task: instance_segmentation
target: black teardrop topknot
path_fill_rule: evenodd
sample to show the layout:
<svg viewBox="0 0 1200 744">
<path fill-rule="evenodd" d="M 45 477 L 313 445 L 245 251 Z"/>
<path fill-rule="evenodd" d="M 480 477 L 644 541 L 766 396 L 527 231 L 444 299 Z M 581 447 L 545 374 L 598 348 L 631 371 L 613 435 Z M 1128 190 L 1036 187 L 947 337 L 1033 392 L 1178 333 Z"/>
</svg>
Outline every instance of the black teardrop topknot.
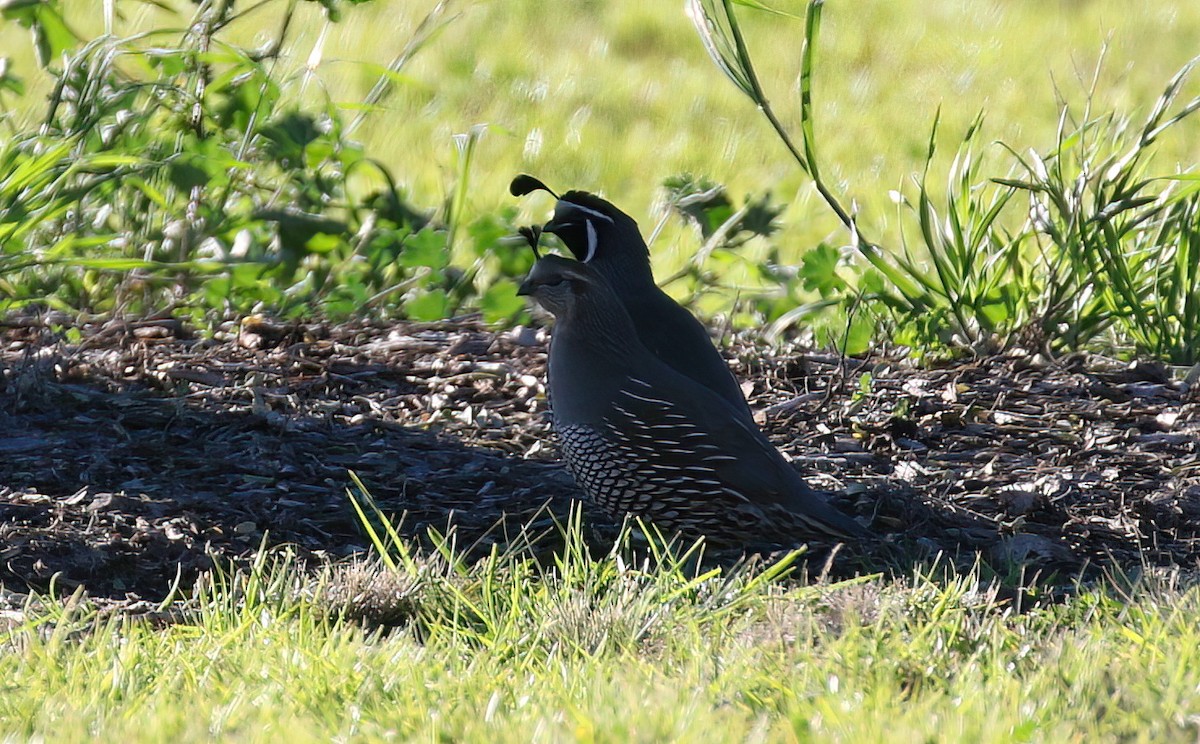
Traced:
<svg viewBox="0 0 1200 744">
<path fill-rule="evenodd" d="M 558 199 L 558 195 L 548 187 L 540 180 L 528 174 L 518 174 L 510 184 L 510 194 L 516 197 L 524 196 L 537 190 L 543 190 Z"/>
</svg>

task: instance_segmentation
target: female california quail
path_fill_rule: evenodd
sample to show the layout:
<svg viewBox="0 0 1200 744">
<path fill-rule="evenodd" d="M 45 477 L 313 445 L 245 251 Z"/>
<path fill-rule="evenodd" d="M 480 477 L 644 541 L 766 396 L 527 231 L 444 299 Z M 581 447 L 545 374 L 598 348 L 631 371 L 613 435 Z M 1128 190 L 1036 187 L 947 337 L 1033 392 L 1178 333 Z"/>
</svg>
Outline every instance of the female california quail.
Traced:
<svg viewBox="0 0 1200 744">
<path fill-rule="evenodd" d="M 710 389 L 732 406 L 739 417 L 752 422 L 752 414 L 738 383 L 701 323 L 657 286 L 652 275 L 648 248 L 634 219 L 604 199 L 584 191 L 570 191 L 558 197 L 553 218 L 541 230 L 557 235 L 577 259 L 595 268 L 615 290 L 632 320 L 637 336 L 650 352 L 676 371 Z M 531 176 L 521 175 L 514 179 L 510 188 L 514 195 L 522 195 L 536 189 L 550 190 Z"/>
<path fill-rule="evenodd" d="M 549 356 L 548 385 L 553 420 L 567 466 L 586 494 L 605 510 L 617 516 L 629 513 L 642 516 L 669 532 L 706 535 L 715 543 L 749 545 L 789 543 L 812 538 L 841 541 L 870 535 L 861 525 L 831 507 L 809 488 L 756 427 L 723 397 L 664 363 L 644 346 L 624 305 L 597 267 L 549 254 L 539 259 L 517 293 L 531 296 L 556 317 Z"/>
</svg>

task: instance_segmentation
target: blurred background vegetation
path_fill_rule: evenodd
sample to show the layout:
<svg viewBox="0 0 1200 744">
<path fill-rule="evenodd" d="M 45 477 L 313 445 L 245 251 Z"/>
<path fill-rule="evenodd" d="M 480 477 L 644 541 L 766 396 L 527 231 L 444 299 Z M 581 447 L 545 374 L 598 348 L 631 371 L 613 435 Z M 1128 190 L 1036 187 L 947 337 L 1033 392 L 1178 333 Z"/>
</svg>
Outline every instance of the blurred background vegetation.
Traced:
<svg viewBox="0 0 1200 744">
<path fill-rule="evenodd" d="M 1200 48 L 1200 6 L 1184 2 L 1150 2 L 1134 13 L 1120 0 L 965 2 L 939 0 L 828 4 L 816 28 L 811 3 L 665 3 L 276 0 L 259 1 L 0 0 L 0 133 L 0 309 L 49 308 L 74 314 L 171 312 L 203 326 L 252 312 L 339 318 L 362 313 L 430 320 L 480 308 L 488 320 L 515 322 L 524 310 L 511 291 L 530 258 L 511 237 L 517 225 L 545 221 L 553 204 L 545 194 L 516 202 L 505 188 L 515 172 L 532 172 L 556 188 L 602 192 L 654 233 L 655 273 L 701 313 L 858 352 L 882 337 L 922 351 L 988 351 L 1020 344 L 1055 349 L 1094 348 L 1194 364 L 1200 343 L 1200 242 L 1194 181 L 1173 177 L 1197 163 L 1200 143 L 1190 112 L 1195 82 L 1169 83 Z M 820 177 L 862 229 L 857 244 L 749 98 L 722 76 L 701 40 L 731 42 L 730 11 L 750 62 L 785 131 L 819 151 Z M 806 37 L 813 43 L 813 106 L 805 112 L 798 96 Z"/>
</svg>

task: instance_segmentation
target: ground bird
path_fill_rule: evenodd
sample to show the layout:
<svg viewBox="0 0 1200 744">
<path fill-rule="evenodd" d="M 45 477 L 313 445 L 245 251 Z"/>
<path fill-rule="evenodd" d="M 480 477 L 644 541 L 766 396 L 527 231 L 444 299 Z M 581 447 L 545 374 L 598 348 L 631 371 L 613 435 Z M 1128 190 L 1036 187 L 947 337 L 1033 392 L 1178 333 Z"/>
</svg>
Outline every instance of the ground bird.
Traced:
<svg viewBox="0 0 1200 744">
<path fill-rule="evenodd" d="M 544 189 L 557 199 L 553 218 L 541 231 L 556 235 L 578 260 L 595 268 L 613 287 L 631 318 L 638 338 L 649 351 L 674 370 L 711 390 L 733 407 L 740 418 L 752 421 L 752 414 L 737 381 L 701 323 L 657 286 L 652 275 L 648 248 L 635 220 L 604 199 L 584 191 L 570 191 L 560 197 L 532 176 L 520 175 L 511 182 L 510 191 L 517 196 Z"/>
<path fill-rule="evenodd" d="M 540 257 L 517 293 L 530 296 L 555 316 L 548 366 L 548 388 L 553 421 L 568 468 L 589 498 L 616 517 L 629 513 L 643 517 L 669 532 L 707 536 L 712 543 L 745 545 L 786 544 L 814 538 L 827 541 L 844 541 L 867 537 L 870 532 L 828 504 L 804 482 L 752 422 L 722 396 L 664 363 L 640 341 L 632 319 L 616 292 L 596 267 L 553 254 Z"/>
</svg>

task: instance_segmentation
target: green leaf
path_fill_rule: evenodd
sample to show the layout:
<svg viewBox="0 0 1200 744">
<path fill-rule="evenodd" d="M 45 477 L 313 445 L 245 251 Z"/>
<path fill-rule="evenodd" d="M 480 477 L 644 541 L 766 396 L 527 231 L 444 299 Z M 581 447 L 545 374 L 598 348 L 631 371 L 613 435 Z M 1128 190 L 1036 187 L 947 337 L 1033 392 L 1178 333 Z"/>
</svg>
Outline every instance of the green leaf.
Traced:
<svg viewBox="0 0 1200 744">
<path fill-rule="evenodd" d="M 230 278 L 233 287 L 244 289 L 259 286 L 262 282 L 263 268 L 262 264 L 256 263 L 242 263 L 234 266 L 230 273 Z"/>
<path fill-rule="evenodd" d="M 188 59 L 189 55 L 181 51 L 172 49 L 149 49 L 142 55 L 148 62 L 150 67 L 159 69 L 165 78 L 173 78 L 182 74 L 188 69 L 189 64 Z"/>
<path fill-rule="evenodd" d="M 217 308 L 221 308 L 225 300 L 230 297 L 232 286 L 232 280 L 228 277 L 216 277 L 204 283 L 202 291 L 205 303 L 211 307 Z"/>
<path fill-rule="evenodd" d="M 404 306 L 405 312 L 409 319 L 419 321 L 432 321 L 444 319 L 448 315 L 449 309 L 449 299 L 445 290 L 435 289 L 417 295 L 406 302 Z"/>
<path fill-rule="evenodd" d="M 0 18 L 16 21 L 24 28 L 30 28 L 35 20 L 39 7 L 45 4 L 45 0 L 5 0 L 0 6 Z"/>
<path fill-rule="evenodd" d="M 447 266 L 449 259 L 445 233 L 427 227 L 409 237 L 405 240 L 397 262 L 402 266 L 409 268 L 426 267 L 437 270 Z"/>
<path fill-rule="evenodd" d="M 20 96 L 24 95 L 25 91 L 25 86 L 22 80 L 18 77 L 12 74 L 9 68 L 10 64 L 7 57 L 0 57 L 0 91 L 8 91 Z"/>
<path fill-rule="evenodd" d="M 507 321 L 525 309 L 526 305 L 524 300 L 516 294 L 517 286 L 515 282 L 504 278 L 493 283 L 487 290 L 480 299 L 479 306 L 485 321 L 489 323 Z"/>
<path fill-rule="evenodd" d="M 259 129 L 259 133 L 266 141 L 266 151 L 277 160 L 296 166 L 304 163 L 305 149 L 323 135 L 315 118 L 310 114 L 298 111 L 291 111 L 275 118 Z"/>
<path fill-rule="evenodd" d="M 756 0 L 732 0 L 735 4 L 766 12 L 771 14 L 793 19 L 794 20 L 803 20 L 804 16 L 788 12 L 770 7 Z"/>
<path fill-rule="evenodd" d="M 825 243 L 821 243 L 803 256 L 799 275 L 803 281 L 803 286 L 806 290 L 819 292 L 823 296 L 845 289 L 847 284 L 837 273 L 838 262 L 840 257 L 837 249 Z"/>
<path fill-rule="evenodd" d="M 865 353 L 870 349 L 875 326 L 871 318 L 860 312 L 852 320 L 843 340 L 841 351 L 844 355 L 853 356 Z"/>
<path fill-rule="evenodd" d="M 1011 302 L 1004 292 L 998 290 L 994 290 L 986 296 L 978 310 L 988 329 L 1006 328 L 1009 323 L 1011 314 L 1010 309 Z"/>
<path fill-rule="evenodd" d="M 203 166 L 202 157 L 188 155 L 171 161 L 167 168 L 168 179 L 180 192 L 188 193 L 193 187 L 206 185 L 209 181 L 209 174 Z"/>
<path fill-rule="evenodd" d="M 3 17 L 16 20 L 22 25 L 31 29 L 36 57 L 39 66 L 44 68 L 80 41 L 79 37 L 69 28 L 61 15 L 51 4 L 44 2 L 35 3 L 17 2 L 14 6 L 5 7 Z"/>
<path fill-rule="evenodd" d="M 305 246 L 307 250 L 313 253 L 324 254 L 332 252 L 344 243 L 340 235 L 321 233 L 319 232 L 314 234 L 306 241 Z"/>
<path fill-rule="evenodd" d="M 475 255 L 482 256 L 492 254 L 496 249 L 497 245 L 501 239 L 515 234 L 515 230 L 512 226 L 512 221 L 515 217 L 515 208 L 508 208 L 503 212 L 503 217 L 507 218 L 507 222 L 489 214 L 474 221 L 467 228 L 467 232 L 471 240 Z"/>
<path fill-rule="evenodd" d="M 428 87 L 425 83 L 417 79 L 393 70 L 386 66 L 366 61 L 356 62 L 356 67 L 360 70 L 397 85 L 421 87 Z M 337 103 L 339 108 L 350 110 L 385 110 L 385 107 L 373 106 L 353 102 Z"/>
</svg>

